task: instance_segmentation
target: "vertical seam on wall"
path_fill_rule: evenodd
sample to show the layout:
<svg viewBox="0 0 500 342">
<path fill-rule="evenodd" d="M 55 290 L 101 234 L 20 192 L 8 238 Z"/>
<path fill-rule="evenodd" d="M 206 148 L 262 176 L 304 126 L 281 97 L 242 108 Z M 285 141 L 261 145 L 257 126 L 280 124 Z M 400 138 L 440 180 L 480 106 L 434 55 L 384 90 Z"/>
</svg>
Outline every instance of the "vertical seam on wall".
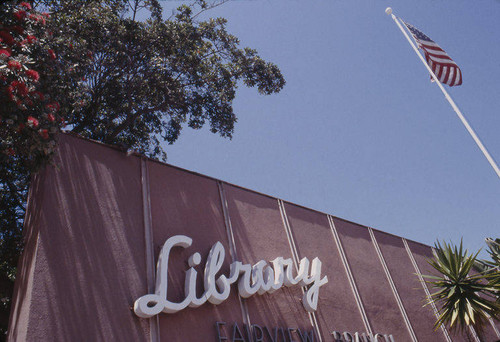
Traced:
<svg viewBox="0 0 500 342">
<path fill-rule="evenodd" d="M 494 322 L 491 317 L 490 315 L 488 318 L 488 319 L 490 323 L 498 338 L 500 338 L 500 333 L 497 328 Z"/>
<path fill-rule="evenodd" d="M 402 237 L 402 240 L 408 255 L 412 263 L 415 270 L 417 276 L 421 284 L 427 297 L 427 298 L 431 298 L 431 296 L 430 292 L 418 266 L 410 249 L 406 239 Z M 445 338 L 448 342 L 452 342 L 452 340 L 445 326 L 441 325 L 441 329 L 445 337 Z M 434 302 L 430 302 L 433 311 L 436 318 L 437 319 L 439 318 L 439 314 L 436 306 Z"/>
<path fill-rule="evenodd" d="M 40 232 L 37 228 L 35 247 L 35 251 L 32 260 L 31 258 L 32 262 L 27 280 L 31 279 L 31 282 L 34 282 L 34 276 L 38 254 L 39 247 L 40 241 Z M 34 293 L 30 293 L 31 300 L 29 300 L 28 309 L 27 308 L 28 314 L 28 322 L 24 328 L 18 332 L 17 336 L 23 334 L 25 339 L 27 337 L 30 329 L 31 316 L 30 314 L 32 310 L 33 302 L 32 298 Z M 10 341 L 10 336 L 11 331 L 8 331 L 7 340 Z M 21 308 L 16 309 L 21 310 Z M 18 292 L 19 295 L 19 289 Z M 10 318 L 9 321 L 10 324 Z"/>
<path fill-rule="evenodd" d="M 408 330 L 413 341 L 418 341 L 412 326 L 402 302 L 389 270 L 379 246 L 375 236 L 371 227 L 367 227 L 374 246 L 385 273 L 391 289 L 395 298 Z"/>
<path fill-rule="evenodd" d="M 27 223 L 28 214 L 31 210 L 32 202 L 32 194 L 36 186 L 42 186 L 41 197 L 43 203 L 45 200 L 45 184 L 41 185 L 40 172 L 39 172 L 32 176 L 31 176 L 26 203 L 27 203 L 23 220 L 23 236 L 22 234 L 23 249 L 32 241 L 27 239 L 30 234 L 36 234 L 36 238 L 33 236 L 32 238 L 37 240 L 34 242 L 35 250 L 33 254 L 33 258 L 30 259 L 31 265 L 29 273 L 27 277 L 28 281 L 26 282 L 34 281 L 34 277 L 40 241 L 40 225 L 35 223 L 32 218 Z M 33 300 L 29 300 L 27 312 L 28 312 L 28 322 L 22 331 L 20 328 L 16 336 L 23 336 L 25 339 L 28 335 L 31 321 L 30 313 L 33 304 Z M 8 328 L 11 327 L 14 305 L 11 301 L 11 308 L 8 323 Z M 9 329 L 6 336 L 7 340 L 10 341 L 12 336 L 12 331 Z M 22 305 L 15 305 L 15 307 L 18 311 L 22 310 Z M 24 229 L 29 222 L 30 230 L 29 232 Z M 26 257 L 24 250 L 20 258 Z M 21 289 L 17 288 L 17 298 Z M 19 278 L 17 273 L 15 277 Z M 31 292 L 30 296 L 33 296 Z"/>
<path fill-rule="evenodd" d="M 154 253 L 153 234 L 152 227 L 151 201 L 150 197 L 149 176 L 147 162 L 146 158 L 141 158 L 141 177 L 142 193 L 144 228 L 146 259 L 146 267 L 147 279 L 148 293 L 154 293 L 155 291 Z M 149 318 L 150 332 L 150 338 L 151 342 L 156 342 L 160 341 L 159 320 L 157 314 L 156 316 Z"/>
<path fill-rule="evenodd" d="M 335 226 L 333 219 L 330 215 L 327 215 L 328 220 L 333 237 L 336 244 L 343 264 L 347 275 L 348 279 L 350 285 L 363 322 L 367 331 L 367 333 L 373 336 L 373 332 L 367 316 L 354 278 L 349 264 L 341 241 Z"/>
<path fill-rule="evenodd" d="M 233 263 L 238 260 L 235 240 L 231 222 L 228 207 L 228 205 L 222 181 L 217 181 L 217 182 L 224 219 L 228 241 L 230 248 L 230 252 L 231 258 Z M 248 326 L 251 331 L 251 322 L 247 305 L 246 299 L 238 295 L 238 298 L 243 319 Z"/>
<path fill-rule="evenodd" d="M 223 185 L 221 181 L 217 181 L 221 204 L 226 230 L 228 241 L 230 248 L 230 254 L 233 262 L 237 261 L 237 254 L 234 236 L 230 219 L 228 211 L 228 206 Z"/>
<path fill-rule="evenodd" d="M 281 199 L 277 199 L 280 212 L 287 237 L 292 254 L 296 271 L 298 271 L 299 260 L 300 260 L 296 246 L 295 241 L 292 234 L 290 224 L 286 212 L 283 201 Z M 319 342 L 322 342 L 322 338 L 317 319 L 315 312 L 307 312 L 310 320 L 311 324 L 316 331 L 317 337 L 318 335 Z M 306 287 L 301 287 L 302 294 L 304 294 L 306 290 Z"/>
<path fill-rule="evenodd" d="M 475 330 L 472 326 L 469 325 L 469 329 L 472 334 L 474 338 L 477 342 L 482 342 L 477 334 Z"/>
</svg>

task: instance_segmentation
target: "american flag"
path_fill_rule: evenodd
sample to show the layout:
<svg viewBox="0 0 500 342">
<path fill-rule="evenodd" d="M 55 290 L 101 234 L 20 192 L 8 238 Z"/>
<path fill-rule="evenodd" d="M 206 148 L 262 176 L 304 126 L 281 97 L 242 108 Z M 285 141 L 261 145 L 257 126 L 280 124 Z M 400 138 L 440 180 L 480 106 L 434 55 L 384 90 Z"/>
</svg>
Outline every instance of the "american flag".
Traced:
<svg viewBox="0 0 500 342">
<path fill-rule="evenodd" d="M 440 48 L 437 44 L 426 35 L 411 25 L 401 20 L 411 33 L 417 44 L 424 52 L 427 63 L 441 83 L 451 86 L 462 85 L 462 74 L 460 69 L 456 63 L 448 56 L 444 50 Z"/>
</svg>

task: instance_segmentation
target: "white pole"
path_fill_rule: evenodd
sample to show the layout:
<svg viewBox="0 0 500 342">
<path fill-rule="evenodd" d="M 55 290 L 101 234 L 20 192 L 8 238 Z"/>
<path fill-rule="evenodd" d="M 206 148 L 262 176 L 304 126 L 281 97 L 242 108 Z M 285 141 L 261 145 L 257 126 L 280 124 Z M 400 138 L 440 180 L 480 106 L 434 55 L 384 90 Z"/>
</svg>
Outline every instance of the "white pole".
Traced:
<svg viewBox="0 0 500 342">
<path fill-rule="evenodd" d="M 393 13 L 392 15 L 392 10 L 389 6 L 385 11 L 387 15 L 390 15 L 404 35 L 416 53 L 431 75 L 433 79 L 439 87 L 454 110 L 459 118 L 482 152 L 500 179 L 500 170 L 498 166 L 493 158 L 489 153 L 466 119 L 465 117 L 458 107 L 447 92 L 441 83 L 427 63 L 423 56 L 419 53 L 418 49 L 413 42 L 397 18 Z"/>
</svg>

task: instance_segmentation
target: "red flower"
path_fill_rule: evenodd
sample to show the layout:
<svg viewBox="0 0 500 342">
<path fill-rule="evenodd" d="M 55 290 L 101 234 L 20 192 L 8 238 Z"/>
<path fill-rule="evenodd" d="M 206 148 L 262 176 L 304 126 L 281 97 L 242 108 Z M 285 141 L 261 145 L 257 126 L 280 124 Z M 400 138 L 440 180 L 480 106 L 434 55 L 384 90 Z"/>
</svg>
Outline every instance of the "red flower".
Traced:
<svg viewBox="0 0 500 342">
<path fill-rule="evenodd" d="M 31 95 L 36 99 L 41 100 L 39 101 L 44 101 L 44 94 L 38 91 L 33 91 L 35 92 L 31 92 Z"/>
<path fill-rule="evenodd" d="M 20 123 L 18 127 L 17 132 L 20 133 L 25 127 L 26 126 L 22 123 Z"/>
<path fill-rule="evenodd" d="M 49 137 L 48 130 L 46 129 L 41 129 L 39 133 L 42 137 L 44 139 L 48 139 Z"/>
<path fill-rule="evenodd" d="M 27 35 L 26 40 L 27 38 L 28 43 L 30 43 L 30 44 L 35 42 L 38 39 L 35 36 L 31 35 Z"/>
<path fill-rule="evenodd" d="M 11 84 L 10 86 L 6 87 L 6 91 L 8 96 L 11 101 L 14 101 L 14 88 Z"/>
<path fill-rule="evenodd" d="M 48 53 L 51 59 L 55 60 L 56 59 L 56 55 L 54 51 L 52 49 L 48 49 Z"/>
<path fill-rule="evenodd" d="M 26 96 L 28 93 L 28 89 L 26 85 L 22 82 L 18 81 L 13 81 L 12 80 L 11 85 L 15 91 L 16 90 L 18 94 L 22 96 Z"/>
<path fill-rule="evenodd" d="M 55 112 L 59 110 L 60 108 L 60 106 L 58 102 L 53 102 L 48 104 L 47 103 L 46 108 L 52 111 L 53 112 Z"/>
<path fill-rule="evenodd" d="M 26 16 L 26 12 L 24 10 L 20 10 L 16 12 L 15 11 L 13 15 L 20 21 L 22 21 Z"/>
<path fill-rule="evenodd" d="M 48 114 L 47 119 L 51 122 L 55 121 L 55 116 L 52 114 Z"/>
<path fill-rule="evenodd" d="M 10 156 L 14 156 L 15 155 L 15 151 L 11 148 L 7 148 L 5 152 L 6 154 Z"/>
<path fill-rule="evenodd" d="M 8 50 L 4 49 L 0 49 L 0 58 L 6 58 L 11 56 L 10 52 Z"/>
<path fill-rule="evenodd" d="M 12 31 L 17 33 L 19 34 L 23 34 L 24 32 L 24 28 L 20 26 L 17 25 L 12 27 Z"/>
<path fill-rule="evenodd" d="M 14 38 L 6 31 L 0 31 L 0 37 L 2 41 L 9 45 L 12 45 L 14 42 Z"/>
<path fill-rule="evenodd" d="M 39 124 L 38 120 L 35 118 L 31 116 L 28 116 L 27 121 L 28 126 L 36 128 Z"/>
<path fill-rule="evenodd" d="M 12 70 L 20 70 L 22 66 L 21 65 L 18 61 L 14 60 L 10 60 L 8 63 L 8 68 Z"/>
<path fill-rule="evenodd" d="M 31 10 L 32 8 L 31 4 L 27 2 L 21 2 L 19 5 L 22 7 L 26 8 L 27 10 Z"/>
<path fill-rule="evenodd" d="M 27 70 L 25 73 L 26 76 L 32 80 L 36 82 L 38 81 L 40 77 L 38 72 L 34 70 Z"/>
<path fill-rule="evenodd" d="M 45 16 L 41 15 L 31 14 L 27 17 L 31 20 L 36 21 L 34 22 L 39 22 L 43 25 L 47 24 L 46 23 L 46 19 Z"/>
</svg>

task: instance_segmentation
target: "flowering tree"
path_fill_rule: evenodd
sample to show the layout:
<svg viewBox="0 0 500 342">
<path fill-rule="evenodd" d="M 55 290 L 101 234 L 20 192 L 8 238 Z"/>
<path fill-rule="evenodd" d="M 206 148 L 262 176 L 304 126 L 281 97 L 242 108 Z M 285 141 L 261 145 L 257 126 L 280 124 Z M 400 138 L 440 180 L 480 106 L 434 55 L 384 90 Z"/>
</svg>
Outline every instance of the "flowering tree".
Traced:
<svg viewBox="0 0 500 342">
<path fill-rule="evenodd" d="M 2 5 L 0 16 L 0 225 L 1 229 L 0 252 L 0 312 L 1 329 L 5 330 L 8 319 L 9 305 L 17 258 L 21 249 L 21 230 L 30 171 L 35 169 L 50 158 L 55 146 L 54 135 L 64 123 L 57 98 L 50 93 L 50 84 L 55 76 L 62 71 L 55 52 L 51 47 L 51 38 L 46 27 L 49 15 L 36 12 L 28 2 L 9 2 Z"/>
<path fill-rule="evenodd" d="M 182 5 L 165 20 L 158 0 L 39 0 L 30 2 L 11 1 L 0 5 L 0 295 L 0 324 L 6 327 L 15 269 L 22 244 L 21 233 L 29 175 L 48 162 L 56 146 L 57 133 L 62 127 L 89 138 L 135 150 L 151 157 L 166 157 L 161 143 L 174 143 L 185 126 L 198 129 L 207 124 L 212 132 L 231 139 L 236 121 L 232 105 L 238 85 L 256 87 L 261 94 L 271 94 L 281 90 L 285 82 L 277 66 L 262 59 L 254 49 L 240 47 L 238 39 L 226 31 L 226 20 L 222 18 L 199 20 L 199 14 L 225 1 L 210 3 L 203 0 L 194 0 L 193 5 Z"/>
<path fill-rule="evenodd" d="M 47 83 L 59 70 L 56 60 L 57 56 L 50 46 L 50 38 L 45 28 L 48 15 L 35 12 L 30 4 L 24 1 L 17 5 L 11 3 L 7 3 L 0 19 L 0 119 L 0 136 L 1 140 L 0 153 L 14 159 L 16 155 L 33 161 L 41 156 L 48 156 L 52 152 L 54 144 L 52 137 L 59 129 L 64 120 L 59 114 L 59 104 L 48 91 Z M 41 75 L 40 70 L 44 71 Z"/>
</svg>

